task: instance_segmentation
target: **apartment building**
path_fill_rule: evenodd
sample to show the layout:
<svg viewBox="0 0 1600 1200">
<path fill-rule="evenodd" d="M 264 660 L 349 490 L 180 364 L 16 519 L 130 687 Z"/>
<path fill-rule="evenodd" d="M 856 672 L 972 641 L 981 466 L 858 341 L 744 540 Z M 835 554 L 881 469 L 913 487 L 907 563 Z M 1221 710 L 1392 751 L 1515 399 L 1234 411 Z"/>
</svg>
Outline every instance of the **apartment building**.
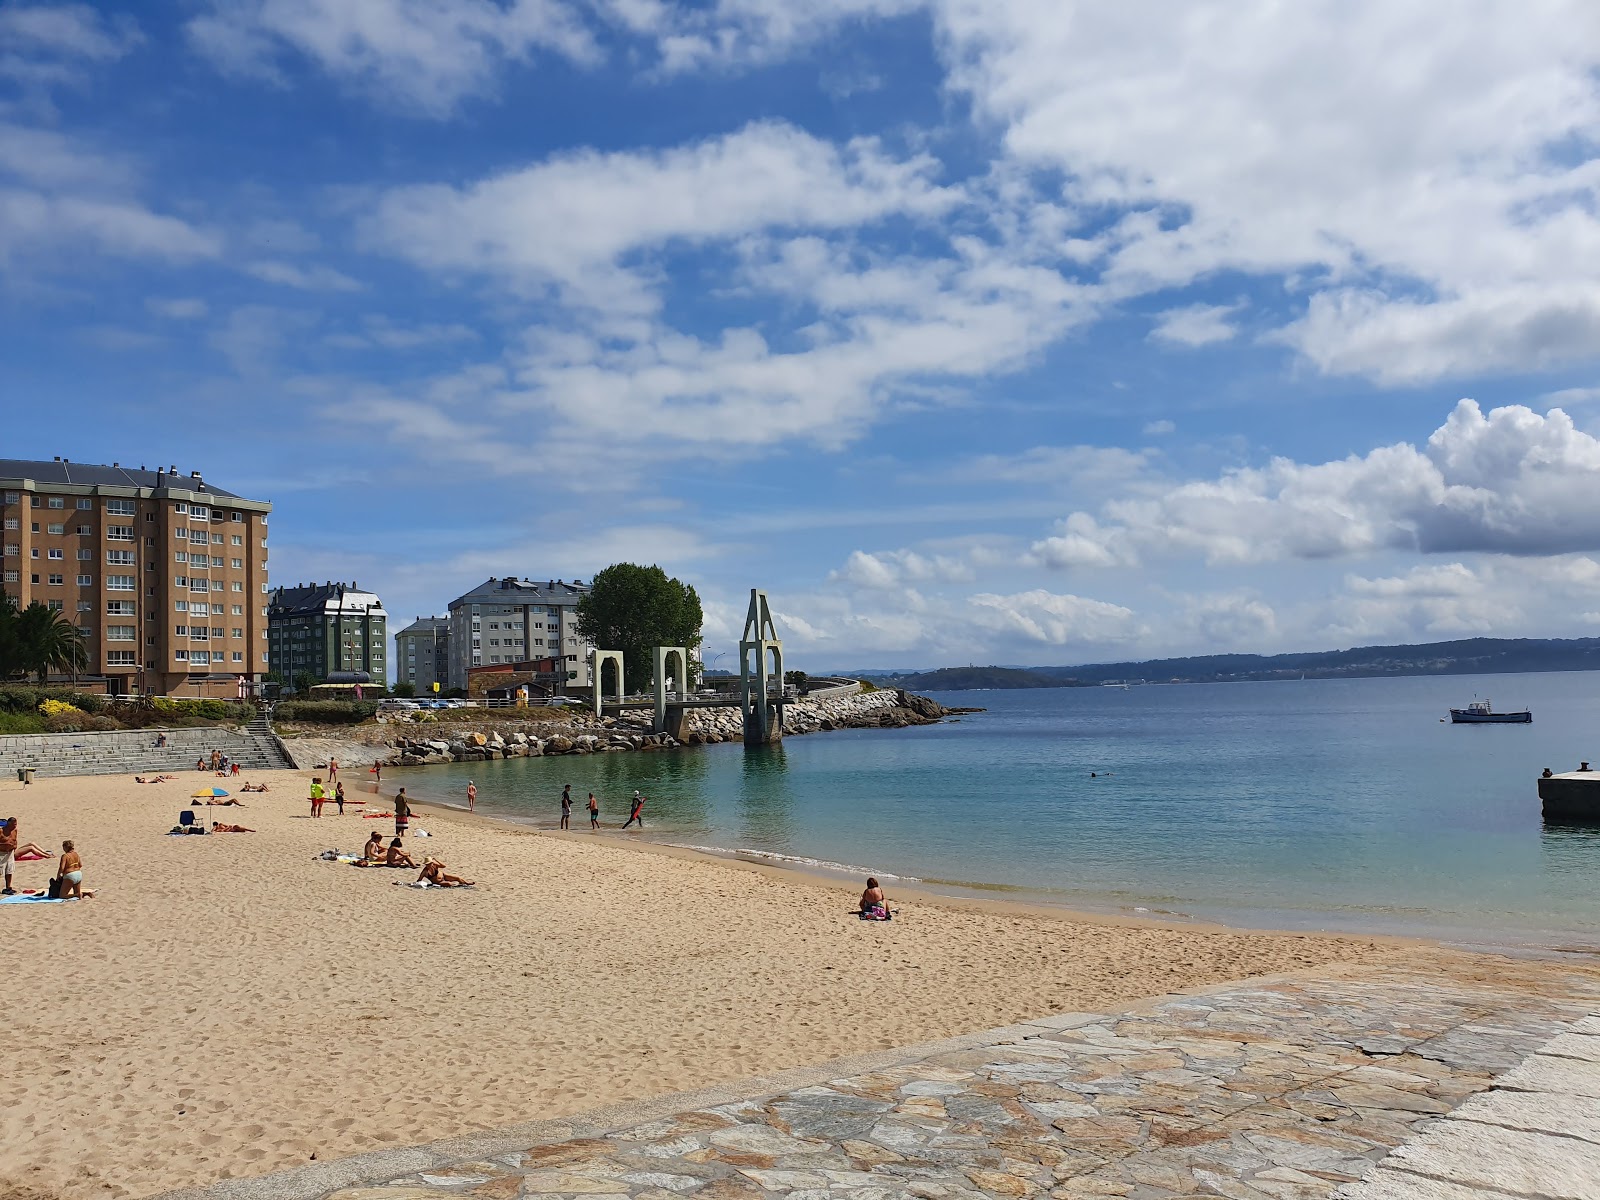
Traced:
<svg viewBox="0 0 1600 1200">
<path fill-rule="evenodd" d="M 470 668 L 532 660 L 549 657 L 564 663 L 567 686 L 589 686 L 588 643 L 577 633 L 577 603 L 590 589 L 580 581 L 551 580 L 542 582 L 510 577 L 490 579 L 449 603 L 447 687 L 467 689 Z"/>
<path fill-rule="evenodd" d="M 412 684 L 418 694 L 432 693 L 435 682 L 442 689 L 450 686 L 448 680 L 449 617 L 420 617 L 395 635 L 395 681 Z"/>
<path fill-rule="evenodd" d="M 0 460 L 0 586 L 24 607 L 36 601 L 66 615 L 77 626 L 89 650 L 89 668 L 79 681 L 108 693 L 232 697 L 253 686 L 267 668 L 268 502 L 243 498 L 205 481 L 199 472 L 82 464 L 58 457 L 52 461 Z"/>
<path fill-rule="evenodd" d="M 326 681 L 372 683 L 387 687 L 387 615 L 377 595 L 359 588 L 356 582 L 329 581 L 276 588 L 271 594 L 267 611 L 268 625 L 269 668 L 283 681 L 290 684 L 307 673 L 318 683 Z"/>
</svg>

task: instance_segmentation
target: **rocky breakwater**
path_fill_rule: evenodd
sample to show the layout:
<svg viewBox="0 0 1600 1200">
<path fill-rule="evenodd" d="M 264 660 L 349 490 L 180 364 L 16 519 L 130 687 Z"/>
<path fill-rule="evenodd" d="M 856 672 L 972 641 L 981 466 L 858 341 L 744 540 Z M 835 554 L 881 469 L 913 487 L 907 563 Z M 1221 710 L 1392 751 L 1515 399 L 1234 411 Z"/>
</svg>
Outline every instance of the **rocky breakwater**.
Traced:
<svg viewBox="0 0 1600 1200">
<path fill-rule="evenodd" d="M 738 708 L 692 709 L 683 741 L 650 730 L 651 714 L 643 710 L 631 710 L 618 717 L 564 726 L 544 725 L 538 734 L 515 728 L 488 728 L 482 731 L 397 735 L 387 740 L 389 765 L 409 766 L 555 755 L 658 751 L 675 747 L 743 740 L 741 717 Z M 784 734 L 799 735 L 848 728 L 896 728 L 933 723 L 958 710 L 948 710 L 934 700 L 902 691 L 885 690 L 815 701 L 804 699 L 785 707 Z"/>
</svg>

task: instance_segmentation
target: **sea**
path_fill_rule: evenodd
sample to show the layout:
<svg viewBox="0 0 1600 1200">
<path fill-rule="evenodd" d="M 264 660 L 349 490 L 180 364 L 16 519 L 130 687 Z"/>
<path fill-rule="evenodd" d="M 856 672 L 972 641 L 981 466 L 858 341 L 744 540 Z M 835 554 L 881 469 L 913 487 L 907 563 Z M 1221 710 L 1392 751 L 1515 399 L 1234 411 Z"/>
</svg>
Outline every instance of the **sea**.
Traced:
<svg viewBox="0 0 1600 1200">
<path fill-rule="evenodd" d="M 595 791 L 607 830 L 621 826 L 634 788 L 649 796 L 641 838 L 860 879 L 871 871 L 890 885 L 1057 905 L 1078 910 L 1212 921 L 1243 927 L 1431 936 L 1462 943 L 1600 950 L 1600 828 L 1545 826 L 1535 784 L 1542 767 L 1563 771 L 1600 757 L 1600 673 L 1575 672 L 935 693 L 942 703 L 987 709 L 930 726 L 817 733 L 757 749 L 731 743 L 658 752 L 520 759 L 425 768 L 399 776 L 423 797 L 461 805 L 469 778 L 478 784 L 478 811 L 543 827 L 556 827 L 561 787 L 572 784 L 574 836 L 586 836 L 585 797 Z M 1532 709 L 1531 725 L 1459 726 L 1446 722 L 1447 709 L 1487 696 L 1498 710 Z"/>
</svg>

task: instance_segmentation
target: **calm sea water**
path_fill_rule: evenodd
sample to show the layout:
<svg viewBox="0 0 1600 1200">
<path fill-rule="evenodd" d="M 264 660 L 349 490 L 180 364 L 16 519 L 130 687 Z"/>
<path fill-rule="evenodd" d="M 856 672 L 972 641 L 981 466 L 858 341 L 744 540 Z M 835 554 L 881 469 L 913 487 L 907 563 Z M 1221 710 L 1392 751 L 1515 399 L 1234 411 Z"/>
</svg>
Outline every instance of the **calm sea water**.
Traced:
<svg viewBox="0 0 1600 1200">
<path fill-rule="evenodd" d="M 928 727 L 815 734 L 748 752 L 742 745 L 456 765 L 406 773 L 405 782 L 423 796 L 460 802 L 469 777 L 478 783 L 480 810 L 554 827 L 561 785 L 573 785 L 575 837 L 588 825 L 578 806 L 595 790 L 608 828 L 621 825 L 634 787 L 648 794 L 646 838 L 848 865 L 971 893 L 1016 895 L 1090 909 L 1178 913 L 1242 925 L 1438 934 L 1457 938 L 1600 946 L 1600 829 L 1545 828 L 1534 783 L 1542 766 L 1568 771 L 1582 758 L 1600 760 L 1600 672 L 964 693 L 939 696 L 947 705 L 987 705 L 987 712 Z M 1532 726 L 1450 726 L 1439 717 L 1476 696 L 1492 695 L 1497 708 L 1532 707 Z"/>
</svg>

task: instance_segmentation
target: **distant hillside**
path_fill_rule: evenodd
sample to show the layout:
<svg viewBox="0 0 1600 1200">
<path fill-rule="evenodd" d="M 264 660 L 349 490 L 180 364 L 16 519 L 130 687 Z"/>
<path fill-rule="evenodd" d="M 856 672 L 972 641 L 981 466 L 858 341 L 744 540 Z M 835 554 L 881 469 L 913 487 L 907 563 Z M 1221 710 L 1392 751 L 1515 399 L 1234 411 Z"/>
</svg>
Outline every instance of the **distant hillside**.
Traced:
<svg viewBox="0 0 1600 1200">
<path fill-rule="evenodd" d="M 1031 670 L 990 666 L 986 667 L 952 667 L 894 677 L 892 681 L 896 686 L 916 691 L 932 690 L 945 691 L 958 691 L 988 689 L 1052 688 L 1073 685 L 1067 680 Z"/>
<path fill-rule="evenodd" d="M 1477 638 L 1426 644 L 1361 647 L 1345 650 L 1271 655 L 1232 654 L 1127 662 L 1033 668 L 1026 674 L 1047 676 L 1066 682 L 1093 684 L 1113 680 L 1156 682 L 1203 682 L 1322 678 L 1600 670 L 1600 638 L 1566 639 L 1505 639 Z"/>
</svg>

